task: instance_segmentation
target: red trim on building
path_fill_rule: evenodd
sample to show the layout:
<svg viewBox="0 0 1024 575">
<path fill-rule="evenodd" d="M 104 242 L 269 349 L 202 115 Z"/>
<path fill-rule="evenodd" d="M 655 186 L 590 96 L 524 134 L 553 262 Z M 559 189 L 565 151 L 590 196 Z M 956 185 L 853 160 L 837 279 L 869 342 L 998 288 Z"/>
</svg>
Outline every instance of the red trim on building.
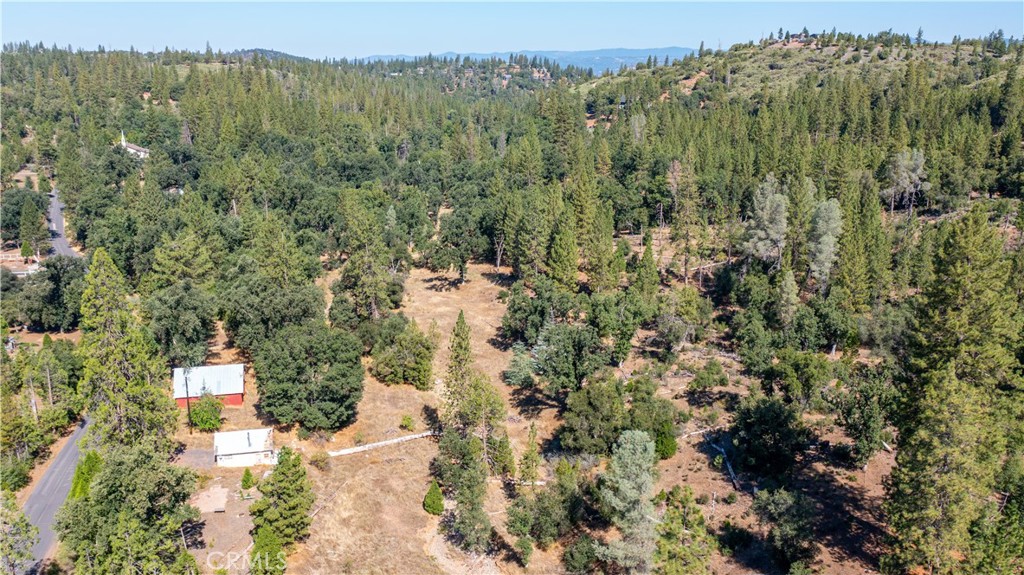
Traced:
<svg viewBox="0 0 1024 575">
<path fill-rule="evenodd" d="M 231 394 L 219 396 L 216 396 L 224 405 L 237 406 L 243 405 L 244 401 L 244 394 L 238 393 L 240 394 Z M 177 398 L 176 402 L 179 408 L 186 408 L 186 398 Z M 191 403 L 195 404 L 199 399 L 199 397 L 191 397 Z"/>
</svg>

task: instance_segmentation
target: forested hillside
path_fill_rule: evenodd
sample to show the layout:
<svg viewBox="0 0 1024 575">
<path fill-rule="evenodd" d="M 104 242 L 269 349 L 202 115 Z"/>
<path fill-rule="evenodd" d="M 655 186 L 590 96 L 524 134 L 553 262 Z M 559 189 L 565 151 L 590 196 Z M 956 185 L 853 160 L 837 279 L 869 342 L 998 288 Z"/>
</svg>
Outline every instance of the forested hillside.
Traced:
<svg viewBox="0 0 1024 575">
<path fill-rule="evenodd" d="M 42 260 L 39 272 L 17 277 L 3 267 L 0 315 L 13 334 L 46 333 L 44 342 L 2 354 L 2 487 L 21 490 L 58 435 L 85 413 L 92 420 L 90 449 L 56 527 L 75 573 L 202 571 L 185 536 L 199 519 L 189 503 L 197 474 L 177 459 L 179 415 L 169 394 L 169 367 L 202 365 L 218 328 L 255 372 L 258 415 L 289 438 L 252 511 L 255 551 L 322 549 L 333 493 L 319 490 L 348 460 L 321 466 L 315 458 L 379 404 L 379 383 L 421 402 L 440 438 L 417 470 L 436 481 L 410 487 L 427 496 L 407 517 L 442 514 L 438 527 L 454 553 L 485 554 L 500 572 L 822 573 L 1022 573 L 1024 565 L 1024 45 L 998 34 L 940 45 L 900 35 L 780 32 L 769 39 L 604 76 L 535 59 L 440 59 L 363 63 L 264 57 L 263 53 L 91 52 L 8 43 L 2 53 L 2 238 L 5 249 Z M 71 237 L 86 259 L 46 255 L 46 193 L 59 189 Z M 430 278 L 449 313 L 444 334 L 422 319 L 424 293 L 410 293 L 409 277 Z M 494 286 L 495 301 L 470 309 L 469 292 Z M 312 497 L 303 455 L 324 514 L 311 520 Z M 149 150 L 141 160 L 120 144 L 124 140 Z M 478 341 L 480 324 L 493 326 L 495 337 Z M 451 571 L 452 556 L 432 568 Z"/>
</svg>

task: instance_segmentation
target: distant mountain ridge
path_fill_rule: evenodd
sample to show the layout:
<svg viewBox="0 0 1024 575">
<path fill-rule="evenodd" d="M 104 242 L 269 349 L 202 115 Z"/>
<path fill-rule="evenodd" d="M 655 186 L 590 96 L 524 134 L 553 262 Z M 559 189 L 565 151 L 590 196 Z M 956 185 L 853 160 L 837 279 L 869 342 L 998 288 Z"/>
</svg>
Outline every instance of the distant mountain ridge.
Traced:
<svg viewBox="0 0 1024 575">
<path fill-rule="evenodd" d="M 535 56 L 542 59 L 546 58 L 563 66 L 573 65 L 582 68 L 592 68 L 597 74 L 607 69 L 617 71 L 622 64 L 632 67 L 639 63 L 645 63 L 649 57 L 656 57 L 660 64 L 667 55 L 670 61 L 682 58 L 697 51 L 691 48 L 677 47 L 664 47 L 662 48 L 614 48 L 574 51 L 538 50 L 529 50 L 506 52 L 474 53 L 462 53 L 448 52 L 432 55 L 437 58 L 468 57 L 472 59 L 484 59 L 499 58 L 505 60 L 511 55 L 521 55 L 531 59 Z M 360 59 L 365 61 L 398 60 L 413 60 L 427 55 L 416 56 L 401 54 L 395 55 L 374 55 Z"/>
</svg>

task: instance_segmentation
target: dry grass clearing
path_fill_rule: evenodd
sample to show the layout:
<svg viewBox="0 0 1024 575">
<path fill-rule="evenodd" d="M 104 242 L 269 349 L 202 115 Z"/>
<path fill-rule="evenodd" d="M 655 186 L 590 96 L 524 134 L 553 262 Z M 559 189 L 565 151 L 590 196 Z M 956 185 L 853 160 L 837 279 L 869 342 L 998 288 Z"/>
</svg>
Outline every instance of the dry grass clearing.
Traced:
<svg viewBox="0 0 1024 575">
<path fill-rule="evenodd" d="M 309 539 L 289 560 L 289 572 L 307 574 L 376 573 L 430 574 L 443 572 L 425 550 L 427 541 L 436 531 L 437 520 L 422 510 L 422 498 L 430 482 L 429 463 L 438 450 L 432 440 L 410 442 L 353 455 L 331 458 L 331 468 L 325 472 L 310 470 L 317 495 L 314 518 Z"/>
</svg>

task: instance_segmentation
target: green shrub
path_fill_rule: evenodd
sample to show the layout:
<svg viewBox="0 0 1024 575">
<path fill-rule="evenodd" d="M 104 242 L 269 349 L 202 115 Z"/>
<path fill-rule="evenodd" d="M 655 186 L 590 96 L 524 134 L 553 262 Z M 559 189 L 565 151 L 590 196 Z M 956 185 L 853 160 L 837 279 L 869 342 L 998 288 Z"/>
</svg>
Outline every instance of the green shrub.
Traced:
<svg viewBox="0 0 1024 575">
<path fill-rule="evenodd" d="M 209 432 L 219 430 L 221 426 L 221 413 L 223 406 L 221 402 L 211 394 L 206 393 L 201 396 L 199 400 L 191 404 L 191 423 L 197 430 Z"/>
<path fill-rule="evenodd" d="M 442 493 L 436 480 L 433 480 L 423 500 L 423 507 L 429 514 L 439 516 L 444 512 L 444 505 Z"/>
<path fill-rule="evenodd" d="M 571 573 L 585 573 L 590 571 L 590 568 L 597 558 L 594 539 L 588 535 L 584 534 L 573 543 L 567 547 L 563 554 L 562 561 L 567 571 Z"/>
<path fill-rule="evenodd" d="M 241 480 L 241 485 L 242 489 L 250 489 L 256 485 L 256 481 L 250 469 L 246 468 L 243 473 Z"/>
<path fill-rule="evenodd" d="M 415 424 L 412 417 L 409 415 L 403 415 L 401 421 L 400 428 L 407 431 L 413 431 L 415 427 Z"/>
<path fill-rule="evenodd" d="M 310 455 L 309 460 L 309 464 L 321 471 L 326 471 L 330 466 L 330 458 L 326 451 L 322 450 L 318 450 Z"/>
<path fill-rule="evenodd" d="M 816 512 L 812 501 L 802 494 L 779 489 L 772 491 L 766 490 L 758 491 L 752 508 L 760 523 L 769 527 L 767 540 L 778 560 L 786 566 L 813 559 L 818 551 L 814 539 L 813 524 Z"/>
<path fill-rule="evenodd" d="M 752 395 L 743 399 L 737 408 L 732 427 L 733 442 L 738 453 L 736 461 L 745 469 L 770 477 L 781 477 L 786 475 L 794 463 L 798 454 L 803 451 L 809 434 L 800 419 L 795 406 L 787 405 L 781 398 Z"/>
<path fill-rule="evenodd" d="M 372 373 L 382 382 L 389 385 L 408 383 L 421 390 L 430 389 L 433 384 L 432 377 L 432 362 L 437 347 L 434 338 L 429 334 L 421 332 L 414 321 L 409 321 L 401 332 L 395 336 L 392 342 L 381 341 L 374 347 Z"/>
<path fill-rule="evenodd" d="M 32 464 L 31 460 L 16 458 L 12 456 L 5 455 L 0 463 L 0 488 L 7 491 L 16 491 L 22 488 L 28 484 Z"/>
<path fill-rule="evenodd" d="M 730 492 L 724 499 L 725 503 L 728 504 L 733 504 L 737 501 L 738 497 L 736 493 L 737 492 Z"/>
<path fill-rule="evenodd" d="M 534 375 L 534 363 L 528 352 L 523 344 L 517 342 L 513 347 L 513 354 L 508 367 L 502 374 L 504 381 L 509 385 L 515 387 L 529 388 L 534 386 L 536 382 Z"/>
<path fill-rule="evenodd" d="M 514 545 L 520 562 L 523 567 L 527 567 L 529 565 L 534 549 L 532 540 L 528 537 L 519 537 L 516 541 Z"/>
<path fill-rule="evenodd" d="M 703 369 L 698 372 L 689 386 L 690 390 L 697 393 L 705 393 L 714 387 L 719 387 L 728 385 L 728 378 L 722 366 L 716 359 L 712 358 L 706 364 Z"/>
</svg>

